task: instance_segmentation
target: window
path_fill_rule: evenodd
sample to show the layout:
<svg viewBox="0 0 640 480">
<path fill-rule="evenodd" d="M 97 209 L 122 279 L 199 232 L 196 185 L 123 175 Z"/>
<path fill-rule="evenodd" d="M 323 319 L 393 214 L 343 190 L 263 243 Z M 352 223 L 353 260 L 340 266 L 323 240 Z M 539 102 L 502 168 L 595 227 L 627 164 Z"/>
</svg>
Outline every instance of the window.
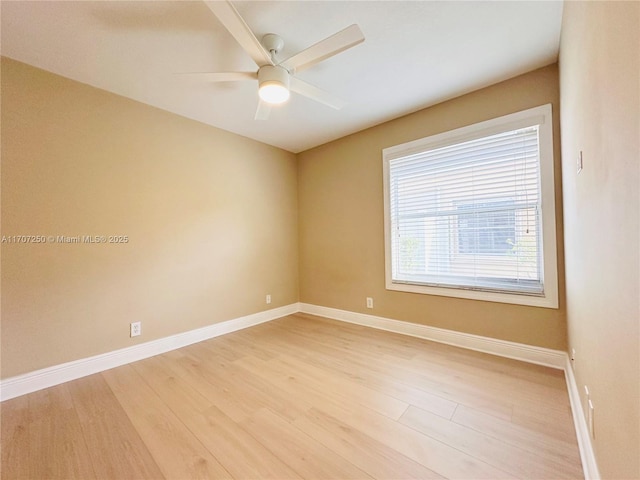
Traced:
<svg viewBox="0 0 640 480">
<path fill-rule="evenodd" d="M 546 105 L 386 149 L 383 153 L 385 187 L 386 284 L 388 289 L 430 294 L 557 308 L 557 282 L 552 124 L 551 105 Z"/>
<path fill-rule="evenodd" d="M 502 255 L 512 253 L 511 249 L 516 235 L 515 223 L 515 201 L 509 201 L 481 203 L 477 205 L 468 202 L 457 206 L 458 216 L 458 251 L 462 254 L 472 254 L 478 251 L 496 255 Z"/>
</svg>

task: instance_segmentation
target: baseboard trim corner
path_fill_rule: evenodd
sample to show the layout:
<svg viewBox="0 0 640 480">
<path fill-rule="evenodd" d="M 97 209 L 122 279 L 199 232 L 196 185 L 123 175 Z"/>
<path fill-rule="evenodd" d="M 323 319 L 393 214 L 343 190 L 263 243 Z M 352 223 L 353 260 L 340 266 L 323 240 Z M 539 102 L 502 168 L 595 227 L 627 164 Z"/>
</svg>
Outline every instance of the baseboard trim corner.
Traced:
<svg viewBox="0 0 640 480">
<path fill-rule="evenodd" d="M 6 379 L 0 381 L 0 401 L 3 401 L 123 365 L 190 345 L 202 341 L 263 323 L 296 313 L 301 310 L 298 302 L 288 305 L 217 323 L 204 327 L 102 354 L 38 370 Z"/>
<path fill-rule="evenodd" d="M 579 391 L 569 356 L 565 353 L 565 365 L 564 370 L 574 424 L 585 478 L 585 480 L 600 480 L 600 475 L 585 415 Z"/>
<path fill-rule="evenodd" d="M 565 368 L 565 352 L 465 333 L 382 317 L 304 303 L 300 303 L 300 312 L 316 315 L 378 329 L 403 334 L 441 343 L 526 362 L 550 367 L 561 370 Z"/>
</svg>

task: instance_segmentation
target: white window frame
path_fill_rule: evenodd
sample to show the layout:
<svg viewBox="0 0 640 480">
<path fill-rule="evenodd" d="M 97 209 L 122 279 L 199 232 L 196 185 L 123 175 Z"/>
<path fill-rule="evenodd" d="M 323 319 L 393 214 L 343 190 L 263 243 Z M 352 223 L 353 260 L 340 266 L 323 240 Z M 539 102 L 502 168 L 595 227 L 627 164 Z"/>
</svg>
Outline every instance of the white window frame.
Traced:
<svg viewBox="0 0 640 480">
<path fill-rule="evenodd" d="M 385 271 L 386 289 L 407 292 L 496 302 L 550 308 L 558 308 L 558 287 L 555 196 L 552 109 L 551 103 L 420 139 L 383 149 L 384 207 L 385 253 Z M 544 288 L 543 294 L 539 296 L 513 293 L 482 291 L 462 288 L 431 286 L 394 281 L 392 277 L 392 269 L 389 164 L 392 160 L 410 155 L 488 136 L 533 125 L 539 125 L 539 140 L 541 211 L 541 240 L 542 255 L 541 276 Z"/>
</svg>

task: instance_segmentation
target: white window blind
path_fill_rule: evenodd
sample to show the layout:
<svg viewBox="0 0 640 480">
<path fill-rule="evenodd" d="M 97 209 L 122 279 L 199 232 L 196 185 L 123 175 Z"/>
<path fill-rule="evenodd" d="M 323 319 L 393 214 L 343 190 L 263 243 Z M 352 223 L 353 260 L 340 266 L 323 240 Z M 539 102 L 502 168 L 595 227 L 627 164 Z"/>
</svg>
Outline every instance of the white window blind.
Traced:
<svg viewBox="0 0 640 480">
<path fill-rule="evenodd" d="M 544 295 L 542 251 L 539 128 L 533 125 L 445 146 L 416 152 L 388 160 L 388 203 L 390 230 L 392 282 L 533 295 Z"/>
<path fill-rule="evenodd" d="M 558 297 L 552 107 L 547 104 L 383 149 L 385 252 L 385 286 L 390 290 L 552 308 L 558 308 Z"/>
</svg>

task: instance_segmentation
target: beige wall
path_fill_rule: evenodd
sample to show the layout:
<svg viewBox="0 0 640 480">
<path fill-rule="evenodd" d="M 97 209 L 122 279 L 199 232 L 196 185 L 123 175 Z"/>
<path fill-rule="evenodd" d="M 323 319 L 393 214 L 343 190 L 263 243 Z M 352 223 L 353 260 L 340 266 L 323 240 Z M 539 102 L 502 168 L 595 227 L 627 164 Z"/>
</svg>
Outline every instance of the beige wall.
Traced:
<svg viewBox="0 0 640 480">
<path fill-rule="evenodd" d="M 550 102 L 558 113 L 557 67 L 553 65 L 370 129 L 298 155 L 298 168 L 294 155 L 3 58 L 2 69 L 2 235 L 129 235 L 127 245 L 2 245 L 2 377 L 6 377 L 154 339 L 265 309 L 264 294 L 271 293 L 276 307 L 299 300 L 309 303 L 367 313 L 523 343 L 565 349 L 563 253 L 559 251 L 561 309 L 555 310 L 387 291 L 384 287 L 384 264 L 381 148 Z M 128 323 L 141 319 L 144 335 L 135 339 L 128 338 Z M 375 309 L 365 309 L 365 296 L 374 296 Z M 554 135 L 559 138 L 557 117 Z M 298 264 L 298 240 L 302 251 Z"/>
<path fill-rule="evenodd" d="M 584 405 L 584 384 L 589 387 L 595 410 L 595 447 L 597 460 L 603 479 L 640 479 L 640 312 L 639 203 L 640 175 L 640 2 L 566 2 L 565 7 L 561 43 L 560 66 L 562 138 L 566 257 L 567 307 L 570 346 L 576 349 L 575 374 Z M 584 169 L 578 176 L 575 163 L 579 151 L 583 152 Z"/>
<path fill-rule="evenodd" d="M 2 378 L 140 343 L 267 309 L 265 294 L 272 294 L 271 308 L 297 302 L 297 168 L 295 155 L 3 58 L 2 63 L 2 235 L 129 235 L 128 244 L 91 245 L 87 244 L 2 244 Z M 131 321 L 142 321 L 143 335 L 132 340 L 127 332 Z"/>
<path fill-rule="evenodd" d="M 299 154 L 299 204 L 300 298 L 301 302 L 370 314 L 480 335 L 556 349 L 566 349 L 566 337 L 561 220 L 558 69 L 555 64 L 369 129 Z M 553 103 L 557 193 L 560 293 L 560 309 L 547 309 L 390 291 L 385 290 L 384 257 L 382 153 L 383 148 L 547 103 Z M 366 309 L 365 299 L 368 295 L 374 298 L 374 310 Z"/>
</svg>

